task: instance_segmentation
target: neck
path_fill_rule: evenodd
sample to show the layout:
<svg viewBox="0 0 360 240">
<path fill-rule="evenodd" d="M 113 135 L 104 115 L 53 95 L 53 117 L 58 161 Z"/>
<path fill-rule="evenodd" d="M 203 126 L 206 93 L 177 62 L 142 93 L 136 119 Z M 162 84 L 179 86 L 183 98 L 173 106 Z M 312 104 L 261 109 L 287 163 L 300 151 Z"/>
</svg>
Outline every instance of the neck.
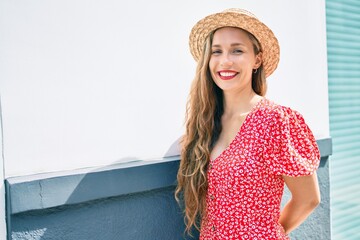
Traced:
<svg viewBox="0 0 360 240">
<path fill-rule="evenodd" d="M 256 104 L 262 97 L 256 94 L 252 89 L 246 90 L 244 90 L 240 92 L 224 92 L 224 115 L 230 116 L 247 114 Z"/>
</svg>

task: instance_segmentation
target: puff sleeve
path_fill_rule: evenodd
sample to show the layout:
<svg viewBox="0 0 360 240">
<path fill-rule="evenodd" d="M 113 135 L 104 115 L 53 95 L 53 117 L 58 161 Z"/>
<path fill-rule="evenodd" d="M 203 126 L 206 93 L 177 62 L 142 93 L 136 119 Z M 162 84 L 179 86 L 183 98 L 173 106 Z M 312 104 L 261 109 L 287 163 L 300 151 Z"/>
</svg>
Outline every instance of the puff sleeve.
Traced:
<svg viewBox="0 0 360 240">
<path fill-rule="evenodd" d="M 316 142 L 312 132 L 306 123 L 302 115 L 296 111 L 286 107 L 277 107 L 270 115 L 265 133 L 264 159 L 270 170 L 277 175 L 285 175 L 293 177 L 311 175 L 318 168 L 320 160 L 320 153 Z"/>
</svg>

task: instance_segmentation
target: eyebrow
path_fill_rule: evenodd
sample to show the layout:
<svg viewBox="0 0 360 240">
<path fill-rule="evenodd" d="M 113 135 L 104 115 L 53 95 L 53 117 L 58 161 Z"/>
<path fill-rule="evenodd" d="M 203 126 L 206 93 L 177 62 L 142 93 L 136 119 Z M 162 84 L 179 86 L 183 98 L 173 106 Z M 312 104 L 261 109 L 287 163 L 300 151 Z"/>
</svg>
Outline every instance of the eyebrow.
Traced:
<svg viewBox="0 0 360 240">
<path fill-rule="evenodd" d="M 232 42 L 231 47 L 238 46 L 246 46 L 244 44 L 240 43 L 233 43 Z M 217 44 L 213 45 L 211 46 L 213 47 L 221 47 L 221 45 Z"/>
</svg>

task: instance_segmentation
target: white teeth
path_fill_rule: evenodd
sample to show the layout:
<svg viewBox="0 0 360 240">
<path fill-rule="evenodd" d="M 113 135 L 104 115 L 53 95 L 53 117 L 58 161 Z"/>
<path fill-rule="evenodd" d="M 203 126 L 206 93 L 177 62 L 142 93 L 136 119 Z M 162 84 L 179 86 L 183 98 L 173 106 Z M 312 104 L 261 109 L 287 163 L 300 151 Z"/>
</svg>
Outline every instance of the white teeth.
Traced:
<svg viewBox="0 0 360 240">
<path fill-rule="evenodd" d="M 234 76 L 237 74 L 235 72 L 221 72 L 219 73 L 220 75 L 221 76 L 227 77 Z"/>
</svg>

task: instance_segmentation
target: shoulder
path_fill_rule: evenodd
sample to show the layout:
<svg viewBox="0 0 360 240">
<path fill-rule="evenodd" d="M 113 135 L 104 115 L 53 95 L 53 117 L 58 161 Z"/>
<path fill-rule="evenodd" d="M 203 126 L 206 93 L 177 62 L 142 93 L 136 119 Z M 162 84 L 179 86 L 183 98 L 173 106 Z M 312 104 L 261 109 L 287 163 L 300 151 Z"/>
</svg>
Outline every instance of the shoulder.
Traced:
<svg viewBox="0 0 360 240">
<path fill-rule="evenodd" d="M 257 115 L 261 117 L 262 121 L 261 121 L 264 128 L 270 131 L 285 125 L 299 124 L 302 125 L 306 123 L 301 113 L 287 106 L 280 105 L 266 98 L 261 101 L 257 110 Z"/>
<path fill-rule="evenodd" d="M 259 114 L 260 114 L 267 118 L 271 118 L 278 119 L 285 118 L 293 116 L 294 117 L 302 117 L 302 115 L 297 111 L 287 106 L 285 106 L 278 104 L 271 100 L 266 98 L 264 98 L 260 103 L 258 109 Z"/>
</svg>

